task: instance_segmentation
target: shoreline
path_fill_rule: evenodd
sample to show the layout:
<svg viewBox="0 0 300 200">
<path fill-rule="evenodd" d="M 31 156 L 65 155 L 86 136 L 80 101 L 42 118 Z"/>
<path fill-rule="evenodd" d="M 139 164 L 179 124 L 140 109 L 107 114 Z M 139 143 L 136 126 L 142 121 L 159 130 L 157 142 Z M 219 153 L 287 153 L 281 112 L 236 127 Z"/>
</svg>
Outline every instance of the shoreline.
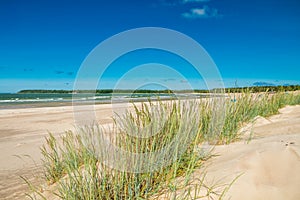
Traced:
<svg viewBox="0 0 300 200">
<path fill-rule="evenodd" d="M 127 103 L 148 102 L 150 98 L 150 100 L 154 102 L 160 100 L 166 101 L 171 100 L 176 100 L 181 99 L 179 100 L 192 99 L 203 99 L 222 96 L 226 97 L 229 94 L 225 93 L 180 93 L 173 96 L 164 96 L 167 94 L 156 95 L 154 94 L 150 96 L 143 96 L 144 94 L 138 94 L 138 93 L 134 95 L 143 95 L 141 96 L 131 97 L 125 96 L 121 96 L 125 94 L 118 94 L 115 96 L 111 96 L 108 98 L 98 99 L 98 96 L 92 97 L 87 97 L 83 96 L 82 99 L 74 99 L 70 98 L 58 100 L 53 96 L 53 100 L 42 99 L 38 98 L 34 99 L 22 99 L 16 98 L 16 100 L 13 99 L 0 101 L 0 110 L 15 109 L 31 108 L 50 107 L 72 106 L 75 105 L 93 105 L 112 104 Z M 42 93 L 38 95 L 44 95 Z M 51 94 L 52 95 L 56 94 Z"/>
</svg>

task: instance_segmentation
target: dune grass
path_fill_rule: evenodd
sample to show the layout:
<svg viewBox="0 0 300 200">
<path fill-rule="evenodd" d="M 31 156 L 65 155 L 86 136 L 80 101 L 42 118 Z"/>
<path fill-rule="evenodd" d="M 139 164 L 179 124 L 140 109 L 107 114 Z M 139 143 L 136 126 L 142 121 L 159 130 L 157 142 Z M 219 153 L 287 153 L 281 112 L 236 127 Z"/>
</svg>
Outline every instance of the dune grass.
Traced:
<svg viewBox="0 0 300 200">
<path fill-rule="evenodd" d="M 257 116 L 268 117 L 272 115 L 277 114 L 279 109 L 287 105 L 295 105 L 300 104 L 300 94 L 296 94 L 292 92 L 288 93 L 289 92 L 267 93 L 269 92 L 261 93 L 252 93 L 247 89 L 238 95 L 237 99 L 235 99 L 235 95 L 231 94 L 231 101 L 226 101 L 226 116 L 224 124 L 222 131 L 219 135 L 219 143 L 229 143 L 239 138 L 238 129 L 243 125 L 253 119 Z"/>
<path fill-rule="evenodd" d="M 266 93 L 252 94 L 248 90 L 233 97 L 232 95 L 220 101 L 212 99 L 208 100 L 171 102 L 143 103 L 141 107 L 135 106 L 134 110 L 116 118 L 113 128 L 108 131 L 97 125 L 80 128 L 76 133 L 68 132 L 60 139 L 56 139 L 51 133 L 46 140 L 46 144 L 41 149 L 43 157 L 44 171 L 44 176 L 48 184 L 56 184 L 57 188 L 55 195 L 62 199 L 144 199 L 153 199 L 163 191 L 175 191 L 180 187 L 176 185 L 176 177 L 185 177 L 184 185 L 179 188 L 192 185 L 193 190 L 200 190 L 203 186 L 203 180 L 199 180 L 199 184 L 191 185 L 189 179 L 196 168 L 199 168 L 209 155 L 201 152 L 201 144 L 205 143 L 218 144 L 227 144 L 239 139 L 238 129 L 243 125 L 258 115 L 265 117 L 278 113 L 278 109 L 286 105 L 300 104 L 300 95 L 281 92 L 272 94 Z M 125 162 L 113 163 L 114 169 L 108 164 L 103 162 L 117 157 L 109 152 L 109 148 L 105 150 L 103 141 L 110 133 L 115 133 L 108 140 L 117 147 L 131 153 L 146 155 L 145 159 L 135 159 Z M 191 187 L 188 188 L 179 199 L 193 199 L 197 194 L 190 194 Z M 157 158 L 151 154 L 164 148 L 170 144 L 172 148 L 165 150 L 163 156 Z M 212 192 L 205 194 L 206 198 L 213 194 L 213 187 L 207 189 Z M 229 188 L 225 188 L 220 194 L 220 199 Z M 116 158 L 122 160 L 122 156 Z M 153 165 L 159 161 L 159 165 Z M 152 166 L 156 166 L 155 171 Z M 33 195 L 28 195 L 33 199 Z"/>
</svg>

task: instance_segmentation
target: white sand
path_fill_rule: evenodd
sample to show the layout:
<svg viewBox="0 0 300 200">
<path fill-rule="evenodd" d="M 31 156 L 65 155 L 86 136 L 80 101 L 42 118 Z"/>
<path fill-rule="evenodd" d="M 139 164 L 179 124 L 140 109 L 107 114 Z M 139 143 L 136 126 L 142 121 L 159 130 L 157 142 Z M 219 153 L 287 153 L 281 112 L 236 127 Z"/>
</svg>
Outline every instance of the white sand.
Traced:
<svg viewBox="0 0 300 200">
<path fill-rule="evenodd" d="M 246 199 L 300 199 L 300 106 L 296 106 L 285 108 L 280 110 L 281 114 L 273 116 L 268 119 L 261 118 L 257 118 L 254 124 L 246 126 L 244 130 L 247 137 L 251 135 L 254 137 L 248 145 L 245 141 L 215 147 L 214 153 L 220 155 L 211 159 L 207 163 L 207 173 L 206 181 L 208 185 L 213 182 L 224 183 L 228 183 L 234 179 L 238 174 L 243 174 L 234 184 L 225 197 L 233 200 Z M 5 110 L 0 110 L 0 199 L 25 199 L 23 194 L 27 188 L 23 181 L 18 177 L 19 175 L 26 176 L 34 180 L 34 175 L 38 175 L 40 171 L 40 152 L 39 148 L 43 143 L 48 130 L 57 136 L 65 130 L 74 130 L 74 124 L 72 107 L 53 107 L 51 108 L 40 108 Z M 110 105 L 96 105 L 97 121 L 103 124 L 111 123 L 112 111 Z M 202 169 L 195 173 L 196 177 L 201 175 Z M 125 105 L 117 105 L 119 109 Z M 36 162 L 37 166 L 34 165 L 32 159 Z M 30 158 L 22 155 L 30 155 Z"/>
<path fill-rule="evenodd" d="M 68 130 L 74 130 L 75 125 L 72 106 L 66 106 L 62 107 L 48 107 L 40 108 L 20 109 L 0 110 L 0 199 L 25 199 L 23 194 L 27 187 L 25 182 L 20 179 L 21 175 L 33 180 L 35 176 L 39 175 L 41 162 L 40 146 L 45 142 L 45 138 L 48 134 L 50 132 L 57 136 Z M 103 105 L 96 105 L 95 107 L 97 118 L 97 122 L 104 124 L 112 123 L 112 119 L 113 113 L 119 109 L 127 106 L 127 104 L 114 104 L 113 107 L 109 104 L 105 104 Z"/>
<path fill-rule="evenodd" d="M 246 140 L 241 141 L 225 145 L 216 146 L 213 152 L 214 157 L 205 163 L 205 167 L 198 170 L 193 174 L 194 182 L 197 183 L 196 179 L 202 179 L 205 171 L 206 173 L 204 184 L 210 187 L 214 187 L 216 192 L 221 193 L 225 187 L 229 185 L 236 177 L 237 179 L 226 194 L 224 199 L 239 200 L 264 200 L 268 199 L 277 200 L 300 200 L 300 106 L 289 106 L 280 110 L 280 114 L 271 117 L 267 119 L 258 116 L 254 122 L 245 126 L 242 131 L 244 132 Z M 205 194 L 207 190 L 203 189 L 199 194 Z M 251 141 L 247 140 L 248 136 L 252 136 Z M 183 190 L 177 192 L 181 195 Z"/>
<path fill-rule="evenodd" d="M 300 106 L 290 106 L 280 110 L 281 114 L 273 116 L 266 120 L 261 118 L 255 122 L 252 130 L 254 139 L 248 144 L 240 142 L 224 146 L 217 147 L 215 151 L 221 156 L 211 160 L 212 164 L 208 169 L 209 177 L 227 177 L 223 181 L 232 179 L 235 174 L 244 173 L 233 185 L 226 196 L 233 200 L 237 199 L 252 200 L 266 199 L 279 200 L 286 199 L 295 200 L 300 199 Z"/>
</svg>

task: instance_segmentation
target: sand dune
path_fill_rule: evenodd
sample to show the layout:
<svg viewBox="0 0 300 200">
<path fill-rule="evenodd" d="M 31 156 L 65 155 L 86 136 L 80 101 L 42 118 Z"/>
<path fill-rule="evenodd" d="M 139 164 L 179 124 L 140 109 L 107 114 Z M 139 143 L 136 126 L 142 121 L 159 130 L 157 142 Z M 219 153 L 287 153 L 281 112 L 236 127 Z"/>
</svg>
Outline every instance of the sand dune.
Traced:
<svg viewBox="0 0 300 200">
<path fill-rule="evenodd" d="M 227 145 L 216 146 L 213 153 L 218 156 L 212 158 L 206 164 L 206 172 L 207 170 L 206 182 L 207 186 L 214 183 L 230 183 L 236 176 L 241 175 L 227 193 L 225 198 L 230 198 L 234 200 L 243 199 L 300 199 L 300 106 L 289 106 L 280 110 L 280 114 L 266 119 L 258 116 L 253 123 L 247 125 L 241 130 L 245 135 L 244 140 Z M 26 176 L 33 180 L 40 172 L 40 153 L 39 148 L 43 143 L 48 131 L 52 132 L 57 136 L 62 133 L 62 130 L 70 130 L 74 129 L 74 125 L 72 107 L 57 107 L 53 108 L 42 108 L 26 109 L 4 110 L 0 110 L 0 199 L 24 199 L 24 192 L 28 188 L 19 177 L 19 175 Z M 97 121 L 103 124 L 111 123 L 112 111 L 110 105 L 96 105 Z M 203 168 L 195 172 L 194 177 L 202 177 Z M 23 155 L 30 155 L 30 158 Z M 118 108 L 123 107 L 120 104 Z"/>
<path fill-rule="evenodd" d="M 267 119 L 260 117 L 255 120 L 255 122 L 247 126 L 248 136 L 253 135 L 251 141 L 246 140 L 233 143 L 229 145 L 223 145 L 215 147 L 213 154 L 218 155 L 208 161 L 206 171 L 207 171 L 206 180 L 207 185 L 230 183 L 235 177 L 241 175 L 234 183 L 226 195 L 224 199 L 238 200 L 242 199 L 247 200 L 263 200 L 268 199 L 277 200 L 296 200 L 300 199 L 300 128 L 300 106 L 289 106 L 280 110 L 280 114 L 271 117 Z M 202 171 L 197 171 L 194 176 L 201 176 Z"/>
</svg>

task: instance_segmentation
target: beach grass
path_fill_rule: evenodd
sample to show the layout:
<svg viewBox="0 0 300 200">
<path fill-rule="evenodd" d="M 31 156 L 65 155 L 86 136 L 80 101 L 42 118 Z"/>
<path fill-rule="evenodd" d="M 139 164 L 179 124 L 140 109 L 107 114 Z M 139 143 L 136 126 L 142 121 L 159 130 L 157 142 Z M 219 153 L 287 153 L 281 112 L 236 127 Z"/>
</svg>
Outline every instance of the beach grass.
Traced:
<svg viewBox="0 0 300 200">
<path fill-rule="evenodd" d="M 180 188 L 187 188 L 178 199 L 192 199 L 198 195 L 190 191 L 206 189 L 208 192 L 203 197 L 207 198 L 211 195 L 215 195 L 214 186 L 205 186 L 201 178 L 197 184 L 191 184 L 191 176 L 195 169 L 200 168 L 205 161 L 211 155 L 201 149 L 201 145 L 206 144 L 216 145 L 221 144 L 228 144 L 241 138 L 238 131 L 244 124 L 249 122 L 257 116 L 267 117 L 277 113 L 279 109 L 287 105 L 293 105 L 300 104 L 300 94 L 282 92 L 272 93 L 267 92 L 261 93 L 251 93 L 247 88 L 244 92 L 236 94 L 228 94 L 226 98 L 219 99 L 215 98 L 210 99 L 160 102 L 154 102 L 143 103 L 139 106 L 134 106 L 134 111 L 128 111 L 123 115 L 115 118 L 113 127 L 108 130 L 96 124 L 79 128 L 76 132 L 68 132 L 58 140 L 51 133 L 41 150 L 43 156 L 44 176 L 49 185 L 56 185 L 56 189 L 53 193 L 61 199 L 156 199 L 163 193 L 174 193 Z M 109 142 L 120 149 L 133 154 L 143 155 L 143 158 L 122 161 L 126 154 L 117 155 L 109 152 L 111 147 L 102 142 L 108 138 Z M 164 148 L 163 156 L 154 156 L 154 152 L 158 152 Z M 228 191 L 228 187 L 218 194 L 220 198 Z M 185 177 L 184 181 L 180 183 L 176 181 L 178 177 Z M 107 135 L 114 133 L 112 138 Z M 171 143 L 171 148 L 165 148 Z M 115 161 L 111 163 L 104 161 Z"/>
</svg>

